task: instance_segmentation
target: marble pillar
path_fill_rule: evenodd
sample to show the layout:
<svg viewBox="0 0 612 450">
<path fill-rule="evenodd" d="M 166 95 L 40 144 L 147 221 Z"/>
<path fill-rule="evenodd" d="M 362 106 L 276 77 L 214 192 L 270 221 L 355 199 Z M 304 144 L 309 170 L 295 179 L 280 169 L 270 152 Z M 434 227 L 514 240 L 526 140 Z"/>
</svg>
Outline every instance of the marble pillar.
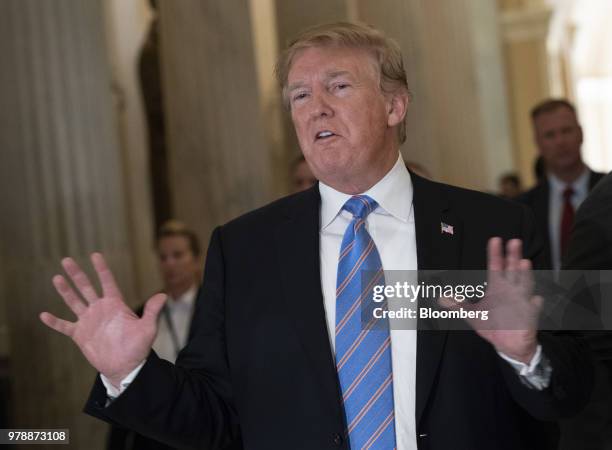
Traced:
<svg viewBox="0 0 612 450">
<path fill-rule="evenodd" d="M 1 104 L 0 109 L 0 236 L 0 264 L 10 342 L 9 348 L 13 391 L 12 418 L 14 427 L 33 428 L 69 428 L 73 448 L 102 449 L 106 427 L 102 422 L 82 414 L 82 407 L 94 378 L 94 371 L 69 339 L 46 328 L 37 318 L 44 309 L 66 318 L 74 319 L 51 285 L 51 277 L 61 269 L 60 258 L 69 254 L 86 265 L 90 251 L 104 251 L 127 297 L 134 299 L 134 270 L 127 223 L 124 187 L 124 175 L 112 102 L 111 85 L 104 35 L 103 13 L 100 0 L 75 1 L 3 0 L 0 4 L 0 49 L 4 66 L 0 73 Z"/>
<path fill-rule="evenodd" d="M 229 2 L 192 0 L 176 1 L 166 0 L 160 2 L 162 65 L 167 124 L 169 170 L 173 204 L 177 218 L 192 226 L 206 245 L 213 227 L 265 203 L 272 199 L 272 168 L 273 154 L 267 141 L 261 112 L 252 28 L 247 0 Z"/>
</svg>

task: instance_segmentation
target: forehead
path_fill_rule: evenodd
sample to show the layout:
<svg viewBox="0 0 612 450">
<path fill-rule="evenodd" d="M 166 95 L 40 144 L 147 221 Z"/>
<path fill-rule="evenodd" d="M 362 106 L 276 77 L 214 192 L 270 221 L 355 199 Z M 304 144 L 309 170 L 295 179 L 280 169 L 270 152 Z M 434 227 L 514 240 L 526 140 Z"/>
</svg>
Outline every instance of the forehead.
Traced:
<svg viewBox="0 0 612 450">
<path fill-rule="evenodd" d="M 169 236 L 165 236 L 160 238 L 158 242 L 158 250 L 162 251 L 183 250 L 189 248 L 189 241 L 187 237 L 182 235 L 171 235 Z"/>
<path fill-rule="evenodd" d="M 535 126 L 541 129 L 559 126 L 572 125 L 577 125 L 577 119 L 573 111 L 566 107 L 560 107 L 551 111 L 541 113 L 534 120 Z"/>
<path fill-rule="evenodd" d="M 346 74 L 358 77 L 376 75 L 377 71 L 377 64 L 373 54 L 370 50 L 363 48 L 344 47 L 336 46 L 328 47 L 311 47 L 304 49 L 298 51 L 292 60 L 288 76 L 288 86 L 304 83 L 309 81 L 313 78 L 326 78 Z"/>
</svg>

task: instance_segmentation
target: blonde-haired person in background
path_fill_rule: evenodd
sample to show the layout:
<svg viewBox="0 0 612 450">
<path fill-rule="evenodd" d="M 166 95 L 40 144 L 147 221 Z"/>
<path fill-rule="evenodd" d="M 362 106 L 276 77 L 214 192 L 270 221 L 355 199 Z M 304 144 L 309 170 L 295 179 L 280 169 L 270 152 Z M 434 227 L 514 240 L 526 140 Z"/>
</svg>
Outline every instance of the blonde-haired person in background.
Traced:
<svg viewBox="0 0 612 450">
<path fill-rule="evenodd" d="M 180 351 L 186 345 L 193 316 L 197 292 L 200 284 L 201 266 L 201 248 L 197 235 L 182 223 L 174 219 L 163 223 L 157 234 L 155 246 L 160 274 L 162 279 L 162 292 L 167 294 L 168 298 L 158 318 L 157 334 L 151 348 L 162 358 L 174 364 Z M 108 437 L 107 450 L 165 450 L 174 448 L 138 434 L 134 431 L 112 426 Z M 142 316 L 144 305 L 136 310 L 137 316 Z"/>
</svg>

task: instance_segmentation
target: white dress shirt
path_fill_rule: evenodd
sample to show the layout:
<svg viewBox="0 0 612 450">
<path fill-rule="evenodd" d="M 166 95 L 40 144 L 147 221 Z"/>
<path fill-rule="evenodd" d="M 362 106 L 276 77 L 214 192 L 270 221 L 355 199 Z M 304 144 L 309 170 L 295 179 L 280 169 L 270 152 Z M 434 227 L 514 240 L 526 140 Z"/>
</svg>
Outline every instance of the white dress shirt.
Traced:
<svg viewBox="0 0 612 450">
<path fill-rule="evenodd" d="M 193 308 L 197 291 L 197 286 L 192 286 L 189 290 L 176 299 L 169 297 L 164 307 L 167 312 L 167 316 L 163 310 L 160 314 L 158 322 L 158 332 L 155 340 L 153 344 L 153 348 L 160 358 L 167 360 L 174 363 L 178 355 L 178 351 L 184 347 L 187 341 L 190 326 L 193 314 Z M 174 330 L 177 341 L 175 344 L 172 329 Z M 167 321 L 170 320 L 171 324 Z"/>
<path fill-rule="evenodd" d="M 418 270 L 412 184 L 410 176 L 400 155 L 394 167 L 375 186 L 363 193 L 374 199 L 380 205 L 366 218 L 366 226 L 377 247 L 384 270 Z M 351 196 L 340 192 L 323 183 L 319 183 L 321 198 L 320 229 L 320 248 L 321 280 L 327 326 L 332 349 L 335 348 L 335 327 L 337 267 L 342 239 L 348 225 L 352 219 L 352 215 L 341 208 Z M 417 450 L 415 415 L 417 330 L 394 329 L 392 320 L 390 330 L 393 377 L 393 389 L 397 450 Z M 542 354 L 540 345 L 529 365 L 520 362 L 499 354 L 513 366 L 525 384 L 536 389 L 547 387 L 550 377 L 550 369 L 542 375 Z M 120 390 L 115 389 L 105 377 L 101 377 L 107 389 L 108 396 L 112 399 L 124 391 L 143 366 L 144 362 L 121 382 Z"/>
<path fill-rule="evenodd" d="M 418 270 L 412 182 L 401 155 L 394 166 L 375 186 L 363 193 L 376 201 L 379 206 L 366 218 L 366 226 L 378 249 L 384 270 Z M 417 330 L 395 329 L 391 319 L 390 328 L 393 380 L 393 389 L 397 450 L 417 450 L 415 415 Z M 332 349 L 335 343 L 336 284 L 338 260 L 343 235 L 353 216 L 341 208 L 351 196 L 340 192 L 320 182 L 319 187 L 321 196 L 320 235 L 320 253 L 322 286 L 328 331 Z M 513 366 L 525 384 L 532 388 L 543 389 L 548 385 L 551 373 L 549 366 L 541 364 L 543 357 L 540 345 L 529 365 L 498 354 Z M 406 329 L 406 319 L 399 319 L 404 321 L 401 326 Z M 390 303 L 389 309 L 394 309 Z"/>
<path fill-rule="evenodd" d="M 563 181 L 551 174 L 548 174 L 549 192 L 549 229 L 552 265 L 554 270 L 561 270 L 562 258 L 560 245 L 561 233 L 561 216 L 563 212 L 563 208 L 564 200 L 563 193 L 567 186 L 571 186 L 574 192 L 570 200 L 573 206 L 575 212 L 586 198 L 589 190 L 588 187 L 590 175 L 590 170 L 586 167 L 583 173 L 572 183 L 567 183 Z"/>
<path fill-rule="evenodd" d="M 417 270 L 417 257 L 415 225 L 412 203 L 413 191 L 410 176 L 400 156 L 395 165 L 387 175 L 368 191 L 364 193 L 376 201 L 380 205 L 366 219 L 367 229 L 375 243 L 379 253 L 384 270 Z M 321 198 L 321 208 L 320 253 L 322 288 L 328 330 L 332 349 L 335 347 L 335 325 L 337 270 L 341 244 L 345 232 L 353 216 L 341 208 L 351 196 L 337 191 L 323 183 L 319 183 Z M 416 330 L 394 329 L 391 323 L 390 331 L 393 378 L 393 391 L 397 450 L 416 450 L 415 398 L 416 390 Z"/>
</svg>

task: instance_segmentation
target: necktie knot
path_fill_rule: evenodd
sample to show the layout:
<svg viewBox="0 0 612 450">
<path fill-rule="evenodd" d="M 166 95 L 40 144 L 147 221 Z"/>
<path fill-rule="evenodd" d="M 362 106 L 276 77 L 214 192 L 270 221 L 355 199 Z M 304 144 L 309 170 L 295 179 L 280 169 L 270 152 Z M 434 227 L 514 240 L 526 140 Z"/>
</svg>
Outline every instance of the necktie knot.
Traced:
<svg viewBox="0 0 612 450">
<path fill-rule="evenodd" d="M 378 206 L 377 202 L 370 197 L 366 195 L 357 195 L 352 197 L 344 204 L 343 209 L 346 210 L 352 214 L 354 218 L 364 219 Z"/>
<path fill-rule="evenodd" d="M 566 186 L 563 192 L 563 197 L 565 201 L 570 201 L 574 193 L 574 191 L 570 184 L 569 186 Z"/>
</svg>

